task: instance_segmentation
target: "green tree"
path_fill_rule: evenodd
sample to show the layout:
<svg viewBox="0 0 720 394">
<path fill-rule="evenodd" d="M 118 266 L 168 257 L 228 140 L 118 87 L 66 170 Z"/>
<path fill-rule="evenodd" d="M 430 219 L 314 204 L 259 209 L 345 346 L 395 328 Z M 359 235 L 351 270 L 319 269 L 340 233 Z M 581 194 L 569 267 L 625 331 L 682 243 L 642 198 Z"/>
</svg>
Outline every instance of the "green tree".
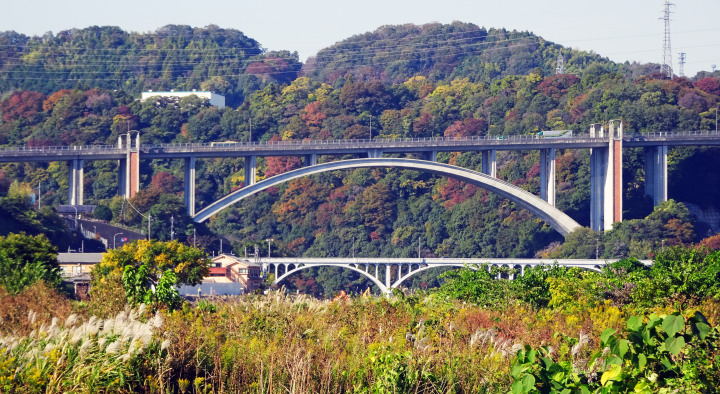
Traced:
<svg viewBox="0 0 720 394">
<path fill-rule="evenodd" d="M 53 286 L 59 286 L 62 279 L 57 257 L 57 250 L 45 235 L 29 236 L 23 233 L 19 234 L 12 233 L 5 237 L 0 237 L 0 285 L 5 286 L 11 293 L 16 293 L 35 282 L 42 280 Z"/>
<path fill-rule="evenodd" d="M 147 265 L 147 279 L 157 284 L 165 271 L 172 270 L 177 277 L 176 284 L 182 284 L 195 285 L 201 283 L 202 279 L 209 274 L 209 259 L 204 251 L 182 244 L 177 241 L 165 242 L 141 240 L 125 245 L 121 248 L 111 250 L 104 254 L 102 260 L 92 271 L 93 280 L 101 280 L 105 278 L 121 278 L 127 266 L 137 268 L 143 265 Z"/>
</svg>

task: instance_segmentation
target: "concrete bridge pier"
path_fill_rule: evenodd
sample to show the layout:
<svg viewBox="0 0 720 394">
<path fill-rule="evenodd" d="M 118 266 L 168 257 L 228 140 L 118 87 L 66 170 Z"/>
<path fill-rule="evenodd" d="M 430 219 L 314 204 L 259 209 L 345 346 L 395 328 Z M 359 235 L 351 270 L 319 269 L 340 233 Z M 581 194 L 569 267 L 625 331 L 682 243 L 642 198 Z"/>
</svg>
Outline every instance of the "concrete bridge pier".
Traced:
<svg viewBox="0 0 720 394">
<path fill-rule="evenodd" d="M 139 190 L 139 181 L 140 157 L 139 153 L 140 143 L 140 133 L 137 132 L 134 146 L 131 134 L 125 134 L 118 136 L 118 148 L 123 149 L 123 136 L 127 139 L 125 144 L 126 152 L 126 158 L 118 160 L 118 195 L 122 195 L 128 198 L 132 198 Z"/>
<path fill-rule="evenodd" d="M 122 196 L 126 196 L 127 184 L 128 180 L 127 179 L 127 159 L 122 159 L 118 161 L 118 184 L 117 195 Z"/>
<path fill-rule="evenodd" d="M 383 154 L 383 150 L 378 148 L 371 148 L 373 149 L 368 149 L 367 153 L 367 157 L 370 158 L 381 158 Z"/>
<path fill-rule="evenodd" d="M 184 203 L 186 207 L 189 216 L 193 216 L 195 213 L 195 181 L 196 159 L 193 155 L 192 157 L 185 158 L 184 183 Z"/>
<path fill-rule="evenodd" d="M 645 151 L 646 160 L 645 163 L 645 194 L 653 199 L 654 206 L 658 205 L 662 202 L 667 201 L 667 160 L 668 148 L 665 144 L 658 146 L 647 147 Z"/>
<path fill-rule="evenodd" d="M 540 197 L 546 201 L 552 206 L 556 206 L 556 171 L 555 148 L 551 148 L 547 149 L 540 149 Z"/>
<path fill-rule="evenodd" d="M 497 178 L 497 169 L 496 150 L 482 150 L 482 165 L 481 172 L 494 178 Z"/>
<path fill-rule="evenodd" d="M 423 160 L 435 162 L 437 162 L 437 156 L 438 152 L 434 150 L 433 151 L 429 151 L 423 152 L 422 157 L 423 155 Z"/>
<path fill-rule="evenodd" d="M 591 228 L 596 231 L 611 230 L 613 223 L 622 221 L 622 193 L 623 189 L 622 172 L 622 146 L 623 124 L 619 122 L 619 127 L 615 130 L 614 121 L 610 121 L 608 130 L 609 144 L 607 148 L 592 148 L 590 160 L 591 180 Z M 604 130 L 602 125 L 598 133 L 593 124 L 590 131 L 591 137 L 604 137 Z"/>
<path fill-rule="evenodd" d="M 304 166 L 309 166 L 316 165 L 317 163 L 317 154 L 307 154 L 303 156 Z"/>
<path fill-rule="evenodd" d="M 245 159 L 245 164 L 244 168 L 245 176 L 245 187 L 256 184 L 256 156 L 246 156 Z"/>
<path fill-rule="evenodd" d="M 75 159 L 69 162 L 68 200 L 68 205 L 83 205 L 84 183 L 84 172 L 83 168 L 84 160 L 80 159 Z"/>
</svg>

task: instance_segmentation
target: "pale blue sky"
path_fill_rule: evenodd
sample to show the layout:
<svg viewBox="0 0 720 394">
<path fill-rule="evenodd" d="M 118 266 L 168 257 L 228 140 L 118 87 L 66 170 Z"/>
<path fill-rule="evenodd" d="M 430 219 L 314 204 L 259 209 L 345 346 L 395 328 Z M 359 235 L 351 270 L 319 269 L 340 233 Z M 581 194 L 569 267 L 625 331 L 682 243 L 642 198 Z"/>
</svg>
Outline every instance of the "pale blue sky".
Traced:
<svg viewBox="0 0 720 394">
<path fill-rule="evenodd" d="M 662 56 L 663 25 L 661 20 L 664 0 L 607 0 L 601 1 L 573 0 L 521 1 L 515 0 L 417 0 L 413 1 L 367 0 L 346 1 L 318 0 L 295 1 L 285 0 L 250 1 L 130 0 L 114 1 L 94 0 L 3 0 L 0 9 L 0 31 L 12 30 L 29 35 L 40 35 L 48 31 L 56 33 L 62 30 L 98 25 L 118 26 L 128 31 L 149 32 L 168 24 L 181 24 L 201 27 L 212 24 L 225 28 L 234 28 L 259 41 L 263 47 L 273 50 L 285 49 L 299 52 L 302 61 L 321 49 L 350 36 L 374 30 L 379 26 L 392 24 L 464 21 L 487 27 L 504 27 L 510 29 L 527 30 L 562 45 L 594 52 L 617 61 L 661 62 Z M 679 52 L 686 52 L 685 76 L 692 76 L 699 70 L 711 70 L 712 63 L 720 66 L 720 0 L 676 0 L 671 22 L 673 67 L 677 74 Z"/>
</svg>

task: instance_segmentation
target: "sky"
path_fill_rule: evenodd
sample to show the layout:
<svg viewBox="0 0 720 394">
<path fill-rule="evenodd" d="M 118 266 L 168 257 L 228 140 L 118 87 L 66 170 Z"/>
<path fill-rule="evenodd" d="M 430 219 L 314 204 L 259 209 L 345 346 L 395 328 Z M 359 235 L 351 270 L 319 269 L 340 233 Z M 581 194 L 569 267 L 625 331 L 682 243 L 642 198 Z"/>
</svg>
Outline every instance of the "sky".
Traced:
<svg viewBox="0 0 720 394">
<path fill-rule="evenodd" d="M 664 28 L 663 16 L 664 0 L 525 0 L 424 0 L 404 1 L 382 0 L 302 0 L 213 0 L 209 1 L 185 0 L 130 0 L 116 1 L 92 0 L 3 0 L 0 9 L 0 31 L 11 30 L 28 35 L 41 35 L 49 31 L 55 33 L 68 29 L 92 26 L 118 26 L 126 31 L 150 32 L 169 24 L 203 27 L 212 24 L 241 31 L 247 36 L 256 40 L 266 49 L 297 51 L 302 62 L 320 50 L 346 38 L 374 30 L 383 25 L 439 23 L 468 22 L 487 28 L 492 27 L 531 32 L 557 44 L 596 53 L 618 62 L 632 61 L 661 63 L 662 59 Z M 712 64 L 720 65 L 720 0 L 674 0 L 671 18 L 671 42 L 674 73 L 679 74 L 679 52 L 685 52 L 684 76 L 692 77 L 700 70 L 711 71 Z"/>
</svg>

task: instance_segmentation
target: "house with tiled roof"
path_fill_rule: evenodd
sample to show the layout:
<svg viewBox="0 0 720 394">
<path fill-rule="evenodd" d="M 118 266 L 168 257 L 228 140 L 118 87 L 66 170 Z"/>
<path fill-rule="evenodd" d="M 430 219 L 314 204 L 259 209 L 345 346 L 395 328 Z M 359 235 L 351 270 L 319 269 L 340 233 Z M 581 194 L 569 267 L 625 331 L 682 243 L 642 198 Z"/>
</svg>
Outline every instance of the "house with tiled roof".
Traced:
<svg viewBox="0 0 720 394">
<path fill-rule="evenodd" d="M 200 285 L 194 286 L 182 286 L 180 289 L 180 295 L 226 295 L 247 294 L 259 289 L 262 283 L 262 269 L 261 265 L 250 260 L 230 255 L 223 254 L 212 258 L 209 269 L 209 276 L 205 277 Z"/>
</svg>

